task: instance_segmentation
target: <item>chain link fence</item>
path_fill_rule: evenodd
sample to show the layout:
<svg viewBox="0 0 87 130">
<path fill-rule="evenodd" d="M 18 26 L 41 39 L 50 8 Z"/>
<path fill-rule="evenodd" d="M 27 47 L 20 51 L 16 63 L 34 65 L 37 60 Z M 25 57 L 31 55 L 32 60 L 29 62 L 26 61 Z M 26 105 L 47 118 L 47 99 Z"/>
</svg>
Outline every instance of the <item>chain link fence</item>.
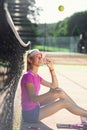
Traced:
<svg viewBox="0 0 87 130">
<path fill-rule="evenodd" d="M 80 38 L 79 40 L 79 36 L 75 37 L 56 37 L 58 38 L 52 37 L 38 37 L 36 38 L 37 44 L 38 46 L 42 46 L 42 50 L 49 51 L 50 46 L 52 49 L 51 51 L 60 51 L 58 50 L 63 51 L 65 48 L 66 51 L 71 52 L 77 52 L 78 50 L 78 45 Z"/>
</svg>

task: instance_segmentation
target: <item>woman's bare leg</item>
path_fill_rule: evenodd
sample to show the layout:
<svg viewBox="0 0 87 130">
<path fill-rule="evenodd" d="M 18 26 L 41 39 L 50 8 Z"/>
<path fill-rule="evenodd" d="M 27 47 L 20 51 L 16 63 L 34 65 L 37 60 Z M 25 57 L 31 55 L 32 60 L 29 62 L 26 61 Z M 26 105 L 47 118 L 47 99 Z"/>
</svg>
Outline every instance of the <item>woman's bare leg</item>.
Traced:
<svg viewBox="0 0 87 130">
<path fill-rule="evenodd" d="M 57 90 L 59 94 L 59 97 L 57 97 L 61 99 L 57 101 L 53 101 L 52 99 L 52 103 L 51 101 L 48 105 L 42 107 L 40 110 L 39 118 L 40 120 L 53 114 L 59 110 L 64 108 L 71 112 L 72 113 L 76 115 L 87 117 L 87 110 L 85 110 L 77 105 L 64 91 L 60 89 L 59 91 Z"/>
<path fill-rule="evenodd" d="M 74 104 L 76 104 L 73 100 L 65 91 L 60 88 L 58 89 L 57 89 L 59 96 L 60 99 L 65 99 L 73 103 Z"/>
<path fill-rule="evenodd" d="M 87 117 L 87 110 L 86 110 L 82 108 L 76 104 L 70 104 L 68 101 L 66 108 L 67 110 L 76 115 Z"/>
<path fill-rule="evenodd" d="M 50 97 L 50 99 L 46 99 L 48 100 L 42 102 L 40 105 L 43 106 L 47 105 L 53 102 L 57 99 L 59 98 L 60 99 L 67 99 L 71 101 L 71 102 L 77 104 L 65 93 L 66 92 L 61 89 L 57 89 L 59 96 L 58 98 Z"/>
<path fill-rule="evenodd" d="M 62 99 L 59 99 L 61 100 L 51 103 L 53 104 L 48 104 L 48 105 L 41 108 L 40 109 L 39 118 L 40 120 L 51 115 L 64 108 L 71 112 L 71 113 L 76 115 L 81 116 L 87 117 L 87 110 L 84 109 L 75 104 L 72 103 L 66 100 Z"/>
<path fill-rule="evenodd" d="M 63 108 L 64 108 L 64 104 L 65 104 L 63 99 L 60 99 L 60 100 L 49 104 L 40 108 L 39 116 L 39 120 L 43 119 L 53 114 L 59 110 Z"/>
</svg>

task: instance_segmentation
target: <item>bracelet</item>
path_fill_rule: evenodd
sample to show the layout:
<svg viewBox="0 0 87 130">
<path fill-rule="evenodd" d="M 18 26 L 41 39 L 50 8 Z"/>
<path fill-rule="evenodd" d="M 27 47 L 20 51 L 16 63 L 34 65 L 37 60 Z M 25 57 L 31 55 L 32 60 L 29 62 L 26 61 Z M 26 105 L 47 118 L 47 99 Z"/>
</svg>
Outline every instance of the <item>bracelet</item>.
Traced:
<svg viewBox="0 0 87 130">
<path fill-rule="evenodd" d="M 54 71 L 54 69 L 50 69 L 50 71 Z"/>
</svg>

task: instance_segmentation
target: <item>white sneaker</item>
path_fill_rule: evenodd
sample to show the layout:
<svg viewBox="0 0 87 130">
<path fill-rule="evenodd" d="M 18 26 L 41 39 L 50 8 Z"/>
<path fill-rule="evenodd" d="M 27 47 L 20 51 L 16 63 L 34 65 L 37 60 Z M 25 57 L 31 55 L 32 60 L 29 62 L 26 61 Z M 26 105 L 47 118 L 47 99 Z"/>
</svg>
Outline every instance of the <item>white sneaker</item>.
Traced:
<svg viewBox="0 0 87 130">
<path fill-rule="evenodd" d="M 87 123 L 87 117 L 82 117 L 81 115 L 81 122 L 83 123 Z"/>
</svg>

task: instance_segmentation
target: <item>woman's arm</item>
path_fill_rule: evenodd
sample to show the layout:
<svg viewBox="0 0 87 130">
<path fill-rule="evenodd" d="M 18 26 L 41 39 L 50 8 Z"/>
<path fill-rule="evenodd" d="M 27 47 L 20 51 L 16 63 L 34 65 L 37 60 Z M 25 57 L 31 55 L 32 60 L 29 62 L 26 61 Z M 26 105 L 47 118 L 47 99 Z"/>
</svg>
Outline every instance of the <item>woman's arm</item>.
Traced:
<svg viewBox="0 0 87 130">
<path fill-rule="evenodd" d="M 53 88 L 58 88 L 58 81 L 55 73 L 53 64 L 52 63 L 49 59 L 46 59 L 46 64 L 48 67 L 51 75 L 52 81 L 51 83 L 46 81 L 43 79 L 42 78 L 41 84 L 48 87 Z"/>
<path fill-rule="evenodd" d="M 37 102 L 41 103 L 47 100 L 48 99 L 50 99 L 53 95 L 54 98 L 58 97 L 58 92 L 54 89 L 52 89 L 45 93 L 41 95 L 36 95 L 34 87 L 35 86 L 31 83 L 26 83 L 26 86 L 28 93 L 29 96 L 33 102 Z"/>
</svg>

